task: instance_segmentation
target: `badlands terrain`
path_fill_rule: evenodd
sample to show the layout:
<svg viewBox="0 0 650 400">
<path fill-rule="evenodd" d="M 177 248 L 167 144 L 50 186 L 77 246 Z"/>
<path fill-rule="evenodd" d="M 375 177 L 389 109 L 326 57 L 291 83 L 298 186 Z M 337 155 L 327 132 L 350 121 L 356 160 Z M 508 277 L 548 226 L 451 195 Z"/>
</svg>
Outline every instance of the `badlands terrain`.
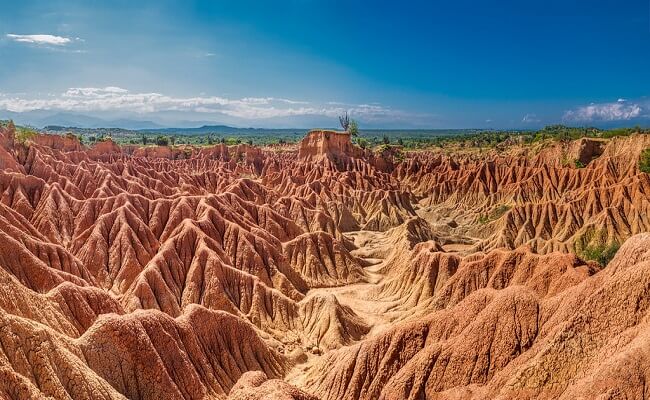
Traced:
<svg viewBox="0 0 650 400">
<path fill-rule="evenodd" d="M 650 175 L 639 171 L 639 154 L 650 145 L 650 136 L 641 135 L 605 140 L 585 139 L 534 146 L 514 144 L 499 152 L 470 149 L 402 152 L 389 146 L 375 152 L 354 146 L 346 133 L 311 131 L 297 147 L 261 148 L 246 145 L 202 147 L 121 147 L 108 140 L 87 148 L 72 137 L 41 135 L 18 142 L 12 126 L 0 129 L 0 399 L 475 399 L 566 398 L 636 399 L 650 397 L 650 233 Z M 613 259 L 598 263 L 585 255 L 617 250 Z"/>
</svg>

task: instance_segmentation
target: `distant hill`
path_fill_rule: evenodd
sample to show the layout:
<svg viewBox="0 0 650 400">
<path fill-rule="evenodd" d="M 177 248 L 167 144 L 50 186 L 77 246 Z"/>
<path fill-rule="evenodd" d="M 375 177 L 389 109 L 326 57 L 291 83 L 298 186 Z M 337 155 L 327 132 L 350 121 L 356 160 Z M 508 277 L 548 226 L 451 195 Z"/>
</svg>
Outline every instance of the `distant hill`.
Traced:
<svg viewBox="0 0 650 400">
<path fill-rule="evenodd" d="M 196 135 L 212 133 L 233 134 L 239 134 L 247 132 L 253 133 L 254 132 L 282 131 L 300 131 L 304 129 L 276 129 L 254 128 L 239 128 L 226 125 L 202 125 L 204 126 L 193 128 L 168 128 L 148 129 L 144 128 L 139 130 L 148 132 L 164 134 Z"/>
<path fill-rule="evenodd" d="M 62 127 L 76 127 L 88 129 L 99 128 L 119 128 L 132 130 L 145 129 L 157 129 L 164 126 L 152 121 L 126 118 L 100 118 L 83 114 L 64 112 L 54 112 L 39 110 L 35 110 L 37 111 L 20 113 L 7 111 L 0 111 L 0 119 L 13 119 L 17 124 L 38 127 L 51 127 L 55 126 Z"/>
</svg>

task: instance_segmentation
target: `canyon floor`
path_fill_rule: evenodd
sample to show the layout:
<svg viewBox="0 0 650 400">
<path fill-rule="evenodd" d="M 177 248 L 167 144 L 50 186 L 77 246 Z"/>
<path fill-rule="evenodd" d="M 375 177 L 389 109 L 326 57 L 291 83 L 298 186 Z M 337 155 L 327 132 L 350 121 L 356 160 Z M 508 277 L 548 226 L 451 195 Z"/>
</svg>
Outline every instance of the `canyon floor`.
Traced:
<svg viewBox="0 0 650 400">
<path fill-rule="evenodd" d="M 650 146 L 650 135 L 528 144 L 512 143 L 497 149 L 454 148 L 404 152 L 390 145 L 376 150 L 358 148 L 344 132 L 312 130 L 297 146 L 257 147 L 247 145 L 200 147 L 119 146 L 108 139 L 86 148 L 74 137 L 39 135 L 19 142 L 12 126 L 0 128 L 0 399 L 507 399 L 566 398 L 632 399 L 649 397 L 650 359 L 650 233 L 650 176 L 639 169 L 639 155 Z"/>
</svg>

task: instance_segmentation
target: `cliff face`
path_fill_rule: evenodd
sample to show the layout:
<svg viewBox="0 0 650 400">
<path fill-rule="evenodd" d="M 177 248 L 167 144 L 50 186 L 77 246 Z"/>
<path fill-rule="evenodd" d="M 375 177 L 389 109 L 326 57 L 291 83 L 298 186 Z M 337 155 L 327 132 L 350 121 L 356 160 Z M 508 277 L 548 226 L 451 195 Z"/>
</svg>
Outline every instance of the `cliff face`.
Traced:
<svg viewBox="0 0 650 400">
<path fill-rule="evenodd" d="M 370 150 L 365 150 L 352 143 L 350 134 L 344 132 L 340 132 L 328 130 L 314 130 L 309 132 L 299 145 L 298 158 L 306 162 L 313 161 L 323 161 L 342 172 L 346 170 L 364 170 L 365 167 L 371 166 L 374 170 L 384 172 L 392 172 L 395 166 L 394 159 L 397 152 L 394 148 L 388 148 L 376 153 Z"/>
<path fill-rule="evenodd" d="M 328 130 L 313 130 L 308 133 L 304 139 L 300 142 L 298 156 L 303 159 L 309 159 L 327 156 L 342 157 L 359 157 L 363 154 L 361 149 L 352 144 L 350 134 L 344 132 L 340 132 Z"/>
</svg>

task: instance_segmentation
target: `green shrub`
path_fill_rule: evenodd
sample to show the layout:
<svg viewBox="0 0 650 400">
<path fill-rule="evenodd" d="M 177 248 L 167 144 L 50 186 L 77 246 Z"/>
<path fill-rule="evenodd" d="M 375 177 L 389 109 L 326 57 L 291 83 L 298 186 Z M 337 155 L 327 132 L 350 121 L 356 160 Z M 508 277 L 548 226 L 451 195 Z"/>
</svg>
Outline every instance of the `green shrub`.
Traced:
<svg viewBox="0 0 650 400">
<path fill-rule="evenodd" d="M 606 266 L 613 258 L 620 247 L 620 245 L 617 241 L 609 244 L 590 245 L 583 249 L 580 255 L 583 259 L 588 260 L 596 261 L 602 266 Z"/>
<path fill-rule="evenodd" d="M 24 127 L 17 127 L 16 130 L 16 139 L 19 143 L 24 144 L 29 140 L 36 136 L 37 132 L 33 129 Z"/>
<path fill-rule="evenodd" d="M 585 168 L 586 166 L 583 162 L 578 159 L 575 159 L 574 162 L 575 167 L 578 168 Z"/>
<path fill-rule="evenodd" d="M 502 204 L 494 208 L 489 214 L 481 214 L 478 219 L 478 223 L 483 225 L 496 220 L 500 218 L 508 212 L 511 208 L 511 206 L 506 204 Z"/>
<path fill-rule="evenodd" d="M 363 149 L 365 149 L 369 147 L 369 143 L 367 139 L 363 138 L 357 138 L 356 143 L 357 141 L 357 145 Z"/>
<path fill-rule="evenodd" d="M 649 173 L 650 173 L 650 148 L 646 148 L 641 154 L 639 164 L 639 168 L 642 172 Z"/>
<path fill-rule="evenodd" d="M 349 126 L 347 130 L 350 134 L 353 138 L 354 137 L 358 136 L 359 132 L 358 124 L 357 121 L 352 119 L 353 120 L 350 120 Z"/>
<path fill-rule="evenodd" d="M 492 215 L 493 219 L 497 219 L 504 215 L 505 213 L 511 209 L 511 206 L 504 204 L 498 206 L 494 211 L 493 209 Z"/>
</svg>

